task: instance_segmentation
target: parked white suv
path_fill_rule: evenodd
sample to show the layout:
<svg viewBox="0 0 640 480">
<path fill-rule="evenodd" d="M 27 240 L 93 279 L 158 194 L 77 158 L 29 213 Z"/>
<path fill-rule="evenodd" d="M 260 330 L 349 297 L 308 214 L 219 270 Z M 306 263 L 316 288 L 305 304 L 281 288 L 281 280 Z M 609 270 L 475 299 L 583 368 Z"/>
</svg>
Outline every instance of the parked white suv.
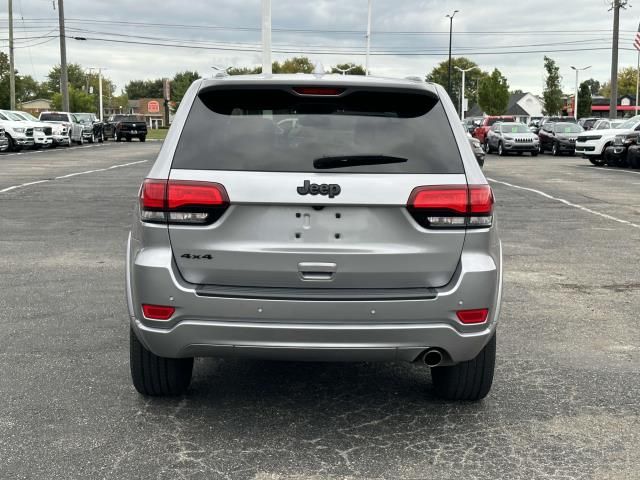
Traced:
<svg viewBox="0 0 640 480">
<path fill-rule="evenodd" d="M 612 146 L 617 135 L 624 135 L 640 129 L 640 114 L 629 119 L 616 128 L 604 130 L 592 130 L 581 133 L 577 136 L 576 145 L 576 154 L 582 154 L 583 158 L 587 158 L 593 165 L 602 166 L 605 162 L 604 153 L 607 147 Z"/>
<path fill-rule="evenodd" d="M 30 147 L 34 145 L 34 131 L 33 127 L 27 125 L 22 122 L 13 120 L 8 116 L 0 112 L 0 127 L 5 128 L 5 134 L 9 144 L 9 151 L 19 151 L 26 147 Z"/>
<path fill-rule="evenodd" d="M 67 112 L 41 112 L 39 118 L 40 121 L 55 124 L 62 124 L 67 128 L 69 135 L 71 141 L 80 144 L 84 144 L 83 130 L 83 126 L 74 114 Z"/>
<path fill-rule="evenodd" d="M 70 141 L 69 130 L 65 125 L 57 123 L 49 123 L 43 122 L 29 113 L 22 111 L 12 111 L 13 114 L 27 121 L 36 123 L 43 127 L 45 134 L 51 136 L 52 140 L 51 146 L 54 147 L 61 145 L 70 146 Z"/>
</svg>

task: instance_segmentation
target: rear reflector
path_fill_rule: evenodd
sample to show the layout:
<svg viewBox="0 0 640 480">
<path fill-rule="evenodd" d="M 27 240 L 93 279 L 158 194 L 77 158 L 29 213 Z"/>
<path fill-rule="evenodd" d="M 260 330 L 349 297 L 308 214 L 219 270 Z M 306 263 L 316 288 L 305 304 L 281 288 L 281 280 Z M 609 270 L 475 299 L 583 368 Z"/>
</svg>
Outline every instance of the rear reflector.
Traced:
<svg viewBox="0 0 640 480">
<path fill-rule="evenodd" d="M 151 305 L 143 304 L 142 308 L 145 318 L 153 320 L 167 320 L 171 318 L 175 311 L 175 308 L 170 306 L 165 306 Z"/>
<path fill-rule="evenodd" d="M 345 89 L 326 87 L 293 87 L 293 91 L 301 95 L 331 96 L 337 96 L 343 93 Z"/>
<path fill-rule="evenodd" d="M 465 310 L 457 311 L 456 314 L 461 323 L 466 324 L 477 324 L 486 323 L 489 311 L 488 309 L 475 309 L 473 310 Z"/>
<path fill-rule="evenodd" d="M 492 214 L 494 199 L 491 188 L 487 185 L 439 185 L 417 187 L 413 190 L 407 203 L 407 207 L 415 220 L 422 226 L 426 228 L 486 228 L 492 226 Z"/>
<path fill-rule="evenodd" d="M 216 183 L 192 181 L 146 179 L 142 186 L 140 196 L 141 219 L 146 222 L 182 224 L 210 224 L 218 220 L 227 209 L 229 202 L 228 196 L 224 186 Z"/>
</svg>

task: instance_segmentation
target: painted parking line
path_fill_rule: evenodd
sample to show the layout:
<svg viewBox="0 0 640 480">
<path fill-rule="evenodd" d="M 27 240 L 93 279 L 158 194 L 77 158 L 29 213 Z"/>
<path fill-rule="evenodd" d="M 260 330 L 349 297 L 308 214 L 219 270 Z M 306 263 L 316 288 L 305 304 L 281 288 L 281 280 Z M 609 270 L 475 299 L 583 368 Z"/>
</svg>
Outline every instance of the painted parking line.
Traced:
<svg viewBox="0 0 640 480">
<path fill-rule="evenodd" d="M 25 183 L 8 187 L 1 190 L 0 189 L 0 193 L 4 193 L 29 186 L 73 177 L 92 173 L 101 172 L 107 171 L 119 168 L 140 164 L 148 162 L 148 160 L 140 160 L 142 161 L 131 162 L 123 164 L 114 165 L 109 167 L 78 172 L 76 172 L 48 179 Z"/>
<path fill-rule="evenodd" d="M 640 171 L 618 168 L 591 167 L 587 166 L 588 171 L 599 172 L 607 172 L 616 173 L 631 174 L 640 175 Z M 582 165 L 574 165 L 574 167 L 583 169 L 586 168 Z"/>
<path fill-rule="evenodd" d="M 82 149 L 104 147 L 111 145 L 117 145 L 114 143 L 101 143 L 103 144 L 98 143 L 98 144 L 78 146 L 64 147 L 56 147 L 55 149 L 47 148 L 49 149 L 33 150 L 25 150 L 18 152 L 8 153 L 4 153 L 0 155 L 0 159 L 7 157 L 14 156 L 26 155 L 40 153 L 54 153 L 76 151 L 74 150 Z"/>
<path fill-rule="evenodd" d="M 491 178 L 487 178 L 490 182 L 506 186 L 512 188 L 531 192 L 551 200 L 553 200 L 579 210 L 622 224 L 635 228 L 640 229 L 640 224 L 636 224 L 629 221 L 596 211 L 575 203 L 551 195 L 542 191 L 509 183 Z"/>
</svg>

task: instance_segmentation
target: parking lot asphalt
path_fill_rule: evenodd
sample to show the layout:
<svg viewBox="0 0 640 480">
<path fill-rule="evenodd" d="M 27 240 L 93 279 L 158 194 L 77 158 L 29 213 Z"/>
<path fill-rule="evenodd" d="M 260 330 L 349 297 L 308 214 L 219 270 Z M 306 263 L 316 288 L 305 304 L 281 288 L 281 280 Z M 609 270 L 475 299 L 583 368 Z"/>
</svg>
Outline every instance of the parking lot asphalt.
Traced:
<svg viewBox="0 0 640 480">
<path fill-rule="evenodd" d="M 0 157 L 0 479 L 229 478 L 266 480 L 295 479 L 640 479 L 640 259 L 640 171 L 597 168 L 576 157 L 487 157 L 485 171 L 494 187 L 505 258 L 504 302 L 498 334 L 498 360 L 494 387 L 488 398 L 479 404 L 447 403 L 434 397 L 428 368 L 409 364 L 330 364 L 198 359 L 189 395 L 176 399 L 144 399 L 131 386 L 128 367 L 128 328 L 124 292 L 124 247 L 138 187 L 160 146 L 156 143 L 112 144 Z"/>
</svg>

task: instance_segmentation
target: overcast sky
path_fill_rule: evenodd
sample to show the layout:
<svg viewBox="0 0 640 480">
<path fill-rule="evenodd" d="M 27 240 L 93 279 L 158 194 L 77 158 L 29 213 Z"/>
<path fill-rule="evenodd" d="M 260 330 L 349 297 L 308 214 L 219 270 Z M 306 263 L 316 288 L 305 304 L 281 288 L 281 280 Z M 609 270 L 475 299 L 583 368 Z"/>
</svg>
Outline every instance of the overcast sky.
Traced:
<svg viewBox="0 0 640 480">
<path fill-rule="evenodd" d="M 425 75 L 438 63 L 447 59 L 449 21 L 444 16 L 456 9 L 460 10 L 454 21 L 453 55 L 466 55 L 486 71 L 498 67 L 508 79 L 511 88 L 542 93 L 544 52 L 556 59 L 561 69 L 565 91 L 573 91 L 576 76 L 569 66 L 594 66 L 580 78 L 592 77 L 607 82 L 610 76 L 612 15 L 605 0 L 544 0 L 515 2 L 506 0 L 373 0 L 372 53 L 370 66 L 372 74 L 387 76 Z M 196 70 L 203 76 L 211 75 L 211 66 L 252 66 L 261 63 L 260 53 L 253 51 L 233 51 L 238 48 L 255 49 L 260 45 L 261 0 L 163 0 L 158 2 L 123 0 L 102 1 L 65 0 L 68 35 L 94 38 L 87 41 L 68 40 L 67 61 L 89 67 L 101 66 L 120 89 L 131 79 L 170 77 L 177 71 Z M 339 62 L 364 63 L 367 0 L 273 0 L 273 29 L 274 51 L 274 58 L 279 60 L 296 55 L 306 55 L 328 67 Z M 57 34 L 57 13 L 52 6 L 52 0 L 13 0 L 16 47 L 16 68 L 41 80 L 52 66 L 59 63 L 58 38 L 24 39 Z M 631 48 L 640 15 L 639 0 L 635 6 L 621 13 L 621 48 Z M 7 0 L 0 0 L 0 48 L 8 54 Z M 636 51 L 621 50 L 620 67 L 636 65 Z M 179 44 L 204 47 L 200 49 L 160 46 L 156 43 Z M 177 25 L 173 26 L 135 25 L 113 22 L 135 22 Z M 151 43 L 156 45 L 108 42 L 96 39 Z M 604 50 L 562 52 L 553 50 L 596 49 Z M 414 52 L 429 53 L 421 56 L 399 55 Z M 540 53 L 511 53 L 532 50 Z M 228 50 L 214 50 L 213 46 Z"/>
</svg>

